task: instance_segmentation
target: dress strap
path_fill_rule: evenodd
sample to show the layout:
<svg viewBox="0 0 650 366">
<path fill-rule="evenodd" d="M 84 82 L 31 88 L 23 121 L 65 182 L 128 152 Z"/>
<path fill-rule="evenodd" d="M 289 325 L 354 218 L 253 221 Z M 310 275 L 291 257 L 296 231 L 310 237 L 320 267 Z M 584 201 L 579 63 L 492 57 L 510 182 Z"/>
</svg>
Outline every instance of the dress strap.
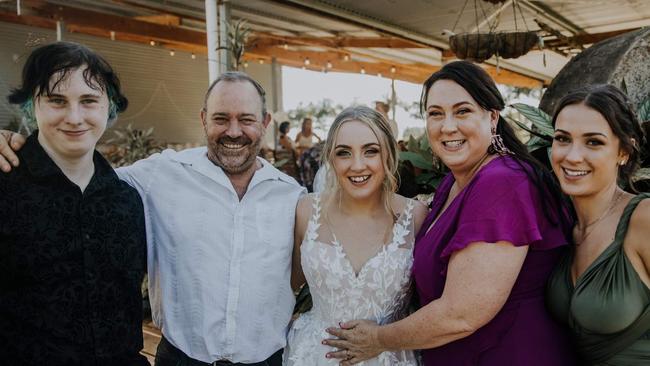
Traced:
<svg viewBox="0 0 650 366">
<path fill-rule="evenodd" d="M 634 211 L 640 202 L 645 199 L 650 197 L 650 193 L 643 193 L 637 195 L 630 200 L 626 206 L 620 219 L 616 230 L 615 237 L 614 241 L 618 247 L 622 247 L 622 243 L 624 239 L 628 229 L 630 219 Z"/>
<path fill-rule="evenodd" d="M 407 199 L 407 202 L 400 216 L 393 226 L 392 235 L 391 241 L 389 245 L 394 245 L 401 246 L 405 244 L 407 236 L 412 233 L 413 214 L 414 200 L 410 199 Z"/>
</svg>

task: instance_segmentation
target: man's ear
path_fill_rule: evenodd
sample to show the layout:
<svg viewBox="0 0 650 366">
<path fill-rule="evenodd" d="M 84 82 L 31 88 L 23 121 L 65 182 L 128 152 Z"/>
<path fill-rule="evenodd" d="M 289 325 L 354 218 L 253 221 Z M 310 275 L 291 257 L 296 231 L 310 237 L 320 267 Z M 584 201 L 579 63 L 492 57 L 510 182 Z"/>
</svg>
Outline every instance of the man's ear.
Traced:
<svg viewBox="0 0 650 366">
<path fill-rule="evenodd" d="M 200 112 L 200 116 L 201 122 L 204 128 L 208 127 L 207 126 L 207 122 L 206 120 L 207 116 L 207 112 L 205 108 L 201 108 Z"/>
<path fill-rule="evenodd" d="M 267 128 L 271 120 L 271 114 L 267 112 L 264 116 L 263 119 L 262 123 L 265 129 L 266 128 Z"/>
</svg>

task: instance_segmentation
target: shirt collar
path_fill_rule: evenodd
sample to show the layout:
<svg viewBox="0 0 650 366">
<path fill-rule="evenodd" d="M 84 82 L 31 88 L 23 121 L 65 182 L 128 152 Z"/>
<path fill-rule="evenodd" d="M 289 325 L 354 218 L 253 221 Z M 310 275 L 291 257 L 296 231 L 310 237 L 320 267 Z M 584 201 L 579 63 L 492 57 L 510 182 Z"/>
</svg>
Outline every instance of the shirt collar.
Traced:
<svg viewBox="0 0 650 366">
<path fill-rule="evenodd" d="M 190 166 L 195 170 L 208 177 L 227 187 L 233 187 L 222 168 L 213 163 L 207 156 L 207 147 L 201 147 L 199 148 L 186 150 L 173 154 L 171 159 Z M 261 157 L 257 157 L 257 162 L 261 163 L 262 167 L 256 171 L 249 185 L 248 190 L 260 183 L 267 180 L 279 180 L 290 183 L 294 180 L 281 172 L 270 163 Z"/>
</svg>

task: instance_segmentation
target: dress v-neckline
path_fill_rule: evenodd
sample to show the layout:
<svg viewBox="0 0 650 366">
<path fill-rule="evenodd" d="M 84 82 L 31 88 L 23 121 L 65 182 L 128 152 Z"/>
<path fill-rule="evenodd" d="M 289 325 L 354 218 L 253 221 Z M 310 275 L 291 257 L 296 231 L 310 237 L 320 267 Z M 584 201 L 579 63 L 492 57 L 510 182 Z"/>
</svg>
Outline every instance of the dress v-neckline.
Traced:
<svg viewBox="0 0 650 366">
<path fill-rule="evenodd" d="M 351 260 L 340 241 L 336 237 L 336 235 L 332 232 L 333 238 L 332 245 L 338 249 L 340 256 L 347 265 L 351 273 L 355 279 L 359 279 L 361 275 L 370 262 L 377 258 L 389 248 L 395 241 L 395 229 L 397 224 L 394 224 L 393 228 L 391 232 L 391 240 L 387 243 L 383 243 L 378 251 L 374 254 L 366 259 L 357 272 L 354 267 Z"/>
</svg>

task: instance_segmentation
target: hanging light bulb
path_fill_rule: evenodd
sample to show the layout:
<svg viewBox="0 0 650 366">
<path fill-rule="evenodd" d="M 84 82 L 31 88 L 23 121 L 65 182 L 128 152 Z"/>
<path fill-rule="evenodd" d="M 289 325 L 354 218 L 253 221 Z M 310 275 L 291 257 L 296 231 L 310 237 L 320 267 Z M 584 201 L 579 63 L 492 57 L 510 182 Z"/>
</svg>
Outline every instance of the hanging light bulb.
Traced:
<svg viewBox="0 0 650 366">
<path fill-rule="evenodd" d="M 284 43 L 283 46 L 284 50 L 288 50 L 289 46 L 288 43 Z"/>
<path fill-rule="evenodd" d="M 110 31 L 110 38 L 113 42 L 115 39 L 115 35 L 116 35 L 115 31 Z"/>
<path fill-rule="evenodd" d="M 396 68 L 395 66 L 391 66 L 390 72 L 393 74 L 396 72 Z"/>
<path fill-rule="evenodd" d="M 326 67 L 329 69 L 331 69 L 333 66 L 331 62 L 329 61 L 327 61 Z"/>
<path fill-rule="evenodd" d="M 170 50 L 170 56 L 174 56 L 175 55 L 175 51 L 174 50 Z"/>
<path fill-rule="evenodd" d="M 260 57 L 259 62 L 260 65 L 264 64 L 264 59 L 261 59 Z"/>
<path fill-rule="evenodd" d="M 349 55 L 345 54 L 343 59 L 345 60 L 343 61 L 349 61 L 350 57 Z"/>
<path fill-rule="evenodd" d="M 304 60 L 304 62 L 305 66 L 309 66 L 310 65 L 310 61 L 308 57 L 307 56 Z"/>
<path fill-rule="evenodd" d="M 157 43 L 153 40 L 152 40 L 148 43 L 152 46 L 155 46 L 156 44 Z"/>
<path fill-rule="evenodd" d="M 376 75 L 380 78 L 382 78 L 382 74 L 380 73 L 379 73 Z"/>
<path fill-rule="evenodd" d="M 191 57 L 192 59 L 196 59 L 196 55 L 193 53 L 192 52 Z"/>
<path fill-rule="evenodd" d="M 245 69 L 246 68 L 248 67 L 248 61 L 244 61 L 243 65 Z"/>
<path fill-rule="evenodd" d="M 301 67 L 302 70 L 306 70 L 306 67 L 304 66 Z"/>
<path fill-rule="evenodd" d="M 366 72 L 364 67 L 362 67 L 360 71 L 362 73 L 360 74 L 365 74 Z"/>
</svg>

